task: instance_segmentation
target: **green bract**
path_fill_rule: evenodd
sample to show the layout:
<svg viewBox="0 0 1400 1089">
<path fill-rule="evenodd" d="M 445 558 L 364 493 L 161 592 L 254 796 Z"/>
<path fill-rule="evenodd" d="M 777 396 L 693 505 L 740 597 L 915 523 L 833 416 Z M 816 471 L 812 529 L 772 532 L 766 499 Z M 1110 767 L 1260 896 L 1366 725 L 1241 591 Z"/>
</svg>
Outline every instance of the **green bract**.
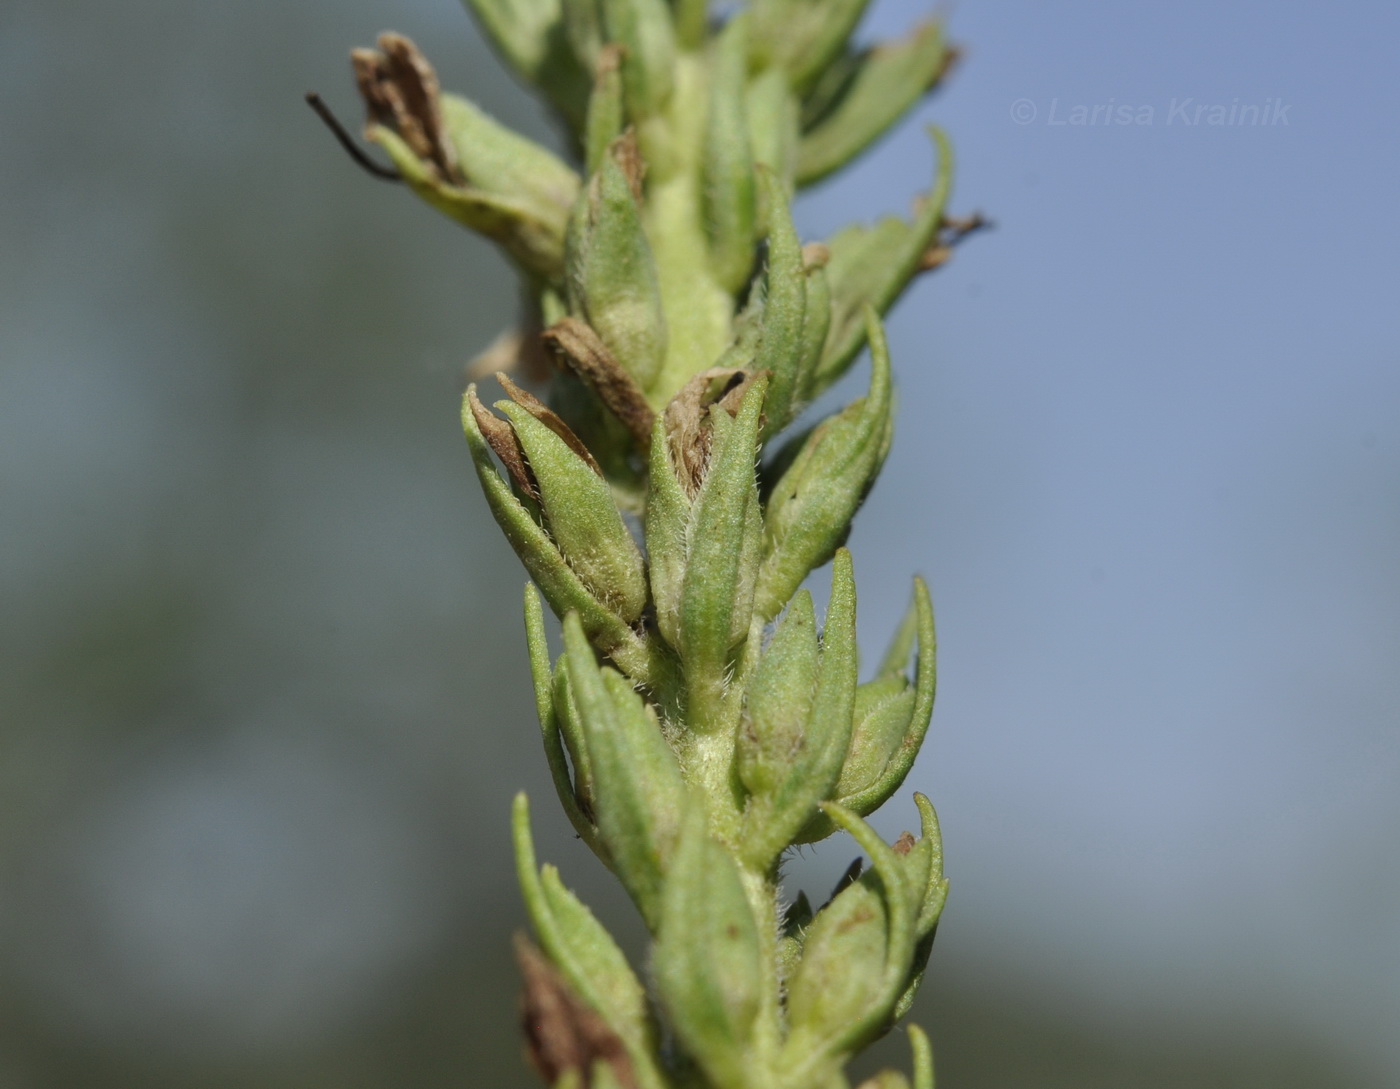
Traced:
<svg viewBox="0 0 1400 1089">
<path fill-rule="evenodd" d="M 497 241 L 518 268 L 527 302 L 520 332 L 493 360 L 519 351 L 519 381 L 497 376 L 508 397 L 488 408 L 470 385 L 461 419 L 489 508 L 529 572 L 524 611 L 536 709 L 554 788 L 575 831 L 627 888 L 653 939 L 648 965 L 634 966 L 551 866 L 537 866 L 525 798 L 517 799 L 514 828 L 519 875 L 535 937 L 519 944 L 534 1065 L 552 1086 L 579 1089 L 848 1089 L 844 1063 L 904 1015 L 922 976 L 946 893 L 937 820 L 927 799 L 916 793 L 921 832 L 887 845 L 863 819 L 904 784 L 929 725 L 936 679 L 933 610 L 923 581 L 874 674 L 860 680 L 854 563 L 843 545 L 893 441 L 893 374 L 881 318 L 918 273 L 939 266 L 966 226 L 946 219 L 952 152 L 937 130 L 937 181 L 908 220 L 893 216 L 804 244 L 790 212 L 794 193 L 852 161 L 938 83 L 953 54 L 934 22 L 893 43 L 857 48 L 851 41 L 869 0 L 753 0 L 739 6 L 695 0 L 467 0 L 487 37 L 519 77 L 540 91 L 563 125 L 574 164 L 497 124 L 470 103 L 441 93 L 432 66 L 409 40 L 391 33 L 353 59 L 370 118 L 366 129 L 413 192 L 459 222 Z M 787 851 L 844 830 L 868 858 L 817 911 L 801 892 L 784 909 L 778 870 Z M 872 368 L 864 395 L 777 441 L 869 346 Z M 864 1089 L 934 1089 L 928 1038 L 912 1026 L 913 1077 L 885 1070 Z M 831 593 L 822 624 L 804 582 L 829 562 Z M 544 603 L 562 620 L 562 654 L 552 659 Z"/>
</svg>

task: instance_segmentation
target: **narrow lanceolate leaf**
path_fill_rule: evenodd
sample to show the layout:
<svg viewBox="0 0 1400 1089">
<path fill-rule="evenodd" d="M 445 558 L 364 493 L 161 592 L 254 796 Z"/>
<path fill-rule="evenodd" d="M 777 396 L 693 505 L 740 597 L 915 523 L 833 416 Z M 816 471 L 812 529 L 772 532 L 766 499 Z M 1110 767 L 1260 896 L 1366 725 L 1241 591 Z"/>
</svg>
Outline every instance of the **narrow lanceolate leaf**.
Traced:
<svg viewBox="0 0 1400 1089">
<path fill-rule="evenodd" d="M 554 1086 L 577 1087 L 578 1077 L 585 1072 L 621 1071 L 622 1079 L 631 1081 L 631 1065 L 624 1042 L 599 1014 L 577 994 L 547 956 L 523 934 L 517 934 L 514 941 L 517 963 L 523 980 L 522 1025 L 525 1031 L 527 1058 L 540 1076 Z"/>
<path fill-rule="evenodd" d="M 791 88 L 804 93 L 841 52 L 868 5 L 868 0 L 755 0 L 752 5 L 753 35 L 752 53 L 756 68 L 775 67 L 784 72 Z"/>
<path fill-rule="evenodd" d="M 890 943 L 888 908 L 879 881 L 869 875 L 850 884 L 819 911 L 806 932 L 802 957 L 788 982 L 787 1003 L 790 1031 L 784 1050 L 785 1067 L 801 1069 L 804 1064 L 816 1064 L 847 1051 L 850 1042 L 843 1040 L 834 1047 L 829 1043 L 850 1024 L 865 1019 L 881 1000 L 885 990 L 887 950 Z"/>
<path fill-rule="evenodd" d="M 516 796 L 512 821 L 518 879 L 539 944 L 575 994 L 602 1018 L 623 1043 L 639 1089 L 661 1089 L 664 1083 L 654 1062 L 655 1034 L 648 1011 L 645 992 L 620 949 L 588 908 L 562 883 L 555 866 L 538 867 L 530 829 L 528 801 L 523 793 Z"/>
<path fill-rule="evenodd" d="M 565 664 L 565 658 L 562 654 L 555 665 L 552 691 L 560 736 L 572 765 L 574 794 L 592 829 L 592 835 L 583 837 L 589 845 L 606 863 L 608 850 L 599 837 L 593 819 L 595 794 L 593 785 L 592 764 L 582 717 L 569 682 L 569 672 Z"/>
<path fill-rule="evenodd" d="M 537 209 L 521 199 L 489 193 L 469 187 L 442 183 L 396 134 L 381 126 L 368 130 L 368 137 L 383 147 L 407 184 L 427 203 L 460 224 L 497 243 L 522 271 L 550 282 L 560 282 L 564 269 L 564 236 L 548 218 L 540 217 Z"/>
<path fill-rule="evenodd" d="M 841 97 L 821 120 L 803 136 L 799 150 L 797 174 L 798 185 L 810 185 L 851 161 L 891 126 L 935 84 L 947 65 L 948 55 L 941 24 L 935 21 L 920 26 L 906 40 L 878 45 L 862 56 Z"/>
<path fill-rule="evenodd" d="M 915 690 L 902 676 L 886 676 L 861 685 L 857 689 L 850 751 L 842 768 L 834 795 L 838 800 L 846 798 L 875 783 L 908 733 L 915 702 Z"/>
<path fill-rule="evenodd" d="M 520 441 L 538 489 L 540 505 L 551 537 L 562 556 L 593 594 L 629 625 L 639 619 L 647 597 L 644 561 L 615 504 L 608 483 L 553 430 L 516 403 L 501 400 L 495 407 L 509 419 Z"/>
<path fill-rule="evenodd" d="M 670 646 L 679 649 L 681 645 L 681 616 L 687 556 L 687 530 L 692 505 L 672 457 L 664 416 L 657 415 L 650 450 L 650 485 L 645 516 L 645 536 L 649 562 L 648 570 L 659 632 Z"/>
<path fill-rule="evenodd" d="M 940 828 L 936 812 L 930 800 L 924 794 L 915 792 L 914 799 L 921 816 L 921 833 L 920 846 L 929 845 L 929 858 L 926 882 L 920 899 L 916 923 L 917 931 L 921 936 L 930 932 L 938 921 L 945 901 L 948 883 L 943 872 L 943 848 Z"/>
<path fill-rule="evenodd" d="M 471 408 L 475 388 L 470 386 L 463 403 L 462 422 L 477 473 L 490 509 L 498 524 L 557 616 L 575 612 L 592 642 L 639 683 L 646 683 L 653 671 L 653 662 L 643 641 L 628 623 L 599 598 L 582 581 L 565 560 L 550 537 L 495 470 L 488 445 Z"/>
<path fill-rule="evenodd" d="M 806 403 L 815 395 L 817 373 L 822 362 L 831 322 L 831 294 L 826 269 L 830 256 L 829 248 L 819 243 L 804 247 L 803 253 L 806 291 L 798 385 L 794 397 L 799 403 Z"/>
<path fill-rule="evenodd" d="M 908 873 L 909 891 L 916 906 L 915 945 L 901 994 L 895 1004 L 893 1014 L 896 1019 L 903 1016 L 912 1004 L 925 972 L 936 932 L 937 923 L 947 897 L 949 884 L 943 873 L 942 843 L 936 813 L 927 797 L 917 792 L 914 797 L 921 816 L 922 836 L 913 847 L 904 853 L 903 862 Z M 901 842 L 907 845 L 911 838 L 907 832 Z"/>
<path fill-rule="evenodd" d="M 754 261 L 756 233 L 757 199 L 745 104 L 747 34 L 744 16 L 732 18 L 716 44 L 708 117 L 702 154 L 703 213 L 709 248 L 711 269 L 718 283 L 733 295 L 747 282 Z"/>
<path fill-rule="evenodd" d="M 766 289 L 760 340 L 754 363 L 755 369 L 768 371 L 771 376 L 765 408 L 765 435 L 776 434 L 786 426 L 800 409 L 801 367 L 804 347 L 803 330 L 806 309 L 807 281 L 802 247 L 793 223 L 782 184 L 772 171 L 764 170 L 760 172 L 768 220 L 768 258 L 764 281 Z"/>
<path fill-rule="evenodd" d="M 837 825 L 851 834 L 870 859 L 873 869 L 836 896 L 816 917 L 809 929 L 802 959 L 788 989 L 788 1006 L 792 1030 L 783 1052 L 794 1061 L 841 1057 L 866 1044 L 886 1026 L 907 983 L 918 935 L 916 927 L 921 889 L 914 886 L 900 855 L 886 844 L 871 827 L 853 813 L 833 803 L 824 803 L 823 810 Z"/>
<path fill-rule="evenodd" d="M 659 722 L 627 681 L 610 668 L 599 669 L 578 617 L 572 614 L 564 620 L 565 661 L 571 688 L 578 705 L 592 765 L 595 819 L 617 874 L 653 930 L 659 922 L 665 877 L 689 800 L 675 755 L 662 736 Z"/>
<path fill-rule="evenodd" d="M 848 793 L 842 792 L 838 797 L 842 805 L 861 816 L 872 813 L 898 790 L 911 770 L 928 730 L 936 694 L 936 635 L 932 605 L 927 586 L 922 579 L 915 579 L 914 609 L 917 617 L 917 648 L 912 706 L 904 733 L 879 772 L 864 785 L 857 786 L 854 775 Z M 860 777 L 866 777 L 868 769 Z"/>
<path fill-rule="evenodd" d="M 746 789 L 755 797 L 768 798 L 783 785 L 802 749 L 806 738 L 818 674 L 819 648 L 816 620 L 810 593 L 801 589 L 789 605 L 746 688 L 746 700 L 736 750 L 738 775 Z"/>
<path fill-rule="evenodd" d="M 697 809 L 686 823 L 667 884 L 660 929 L 652 962 L 659 996 L 684 1049 L 706 1074 L 713 1085 L 769 1085 L 760 1072 L 762 1056 L 755 1054 L 754 1043 L 764 981 L 771 968 L 764 959 L 758 931 L 739 872 L 730 854 L 710 837 L 703 814 Z"/>
<path fill-rule="evenodd" d="M 911 1024 L 908 1029 L 913 1054 L 914 1076 L 913 1089 L 935 1089 L 935 1078 L 932 1047 L 926 1034 L 918 1026 Z"/>
<path fill-rule="evenodd" d="M 903 674 L 906 670 L 913 650 L 917 642 L 919 629 L 919 611 L 916 597 L 912 599 L 892 637 L 889 644 L 877 670 L 877 678 Z"/>
<path fill-rule="evenodd" d="M 786 79 L 780 70 L 771 69 L 754 76 L 748 83 L 746 106 L 747 120 L 754 163 L 765 165 L 776 173 L 788 193 L 794 188 L 797 150 L 800 138 L 800 108 L 794 96 L 790 93 Z"/>
<path fill-rule="evenodd" d="M 755 471 L 761 413 L 767 386 L 766 376 L 760 376 L 749 388 L 734 419 L 719 404 L 710 408 L 713 452 L 687 524 L 686 568 L 681 603 L 680 650 L 686 677 L 692 729 L 703 730 L 712 722 L 710 714 L 724 694 L 730 651 L 748 635 L 763 534 Z"/>
<path fill-rule="evenodd" d="M 813 398 L 843 375 L 866 342 L 866 307 L 872 307 L 883 316 L 920 270 L 924 256 L 936 242 L 951 187 L 952 149 L 945 135 L 936 128 L 929 129 L 938 151 L 937 177 L 932 193 L 922 200 L 912 223 L 896 217 L 885 218 L 871 227 L 853 226 L 838 233 L 828 244 L 830 259 L 825 270 L 831 298 L 830 323 L 825 348 L 808 391 Z"/>
<path fill-rule="evenodd" d="M 666 356 L 667 332 L 655 262 L 637 204 L 639 179 L 635 172 L 635 146 L 625 137 L 615 141 L 588 185 L 585 197 L 577 203 L 568 233 L 567 288 L 570 309 L 589 323 L 615 357 L 645 389 L 651 386 Z"/>
<path fill-rule="evenodd" d="M 603 850 L 597 838 L 597 830 L 582 804 L 565 755 L 565 743 L 560 711 L 555 699 L 555 683 L 545 634 L 543 610 L 539 594 L 533 584 L 527 583 L 525 594 L 525 618 L 530 665 L 535 692 L 537 713 L 551 777 L 561 804 L 579 836 L 596 852 Z M 588 777 L 586 766 L 579 766 L 579 780 L 586 783 Z M 574 758 L 577 767 L 581 764 L 576 747 Z"/>
<path fill-rule="evenodd" d="M 641 122 L 661 112 L 668 104 L 673 89 L 676 54 L 675 30 L 666 0 L 600 0 L 607 40 L 623 47 L 622 71 L 625 97 L 630 118 L 634 122 Z"/>
<path fill-rule="evenodd" d="M 828 561 L 846 537 L 852 519 L 872 485 L 888 451 L 892 427 L 892 394 L 888 353 L 879 323 L 873 312 L 868 315 L 872 352 L 872 380 L 869 394 L 822 423 L 803 440 L 799 453 L 773 489 L 766 514 L 765 551 L 755 602 L 755 612 L 766 621 L 776 614 L 810 571 Z"/>
<path fill-rule="evenodd" d="M 542 222 L 547 223 L 562 237 L 582 184 L 577 172 L 550 151 L 497 122 L 473 103 L 456 95 L 444 94 L 441 102 L 443 126 L 455 149 L 458 165 L 467 185 L 503 197 L 515 197 L 527 202 Z"/>
<path fill-rule="evenodd" d="M 746 811 L 740 849 L 743 859 L 759 872 L 767 868 L 817 812 L 816 804 L 831 797 L 850 746 L 858 667 L 855 631 L 856 610 L 855 589 L 850 554 L 843 549 L 836 554 L 831 600 L 823 636 L 815 689 L 810 698 L 810 711 L 797 744 L 790 749 L 786 762 L 769 789 L 753 794 Z"/>
</svg>

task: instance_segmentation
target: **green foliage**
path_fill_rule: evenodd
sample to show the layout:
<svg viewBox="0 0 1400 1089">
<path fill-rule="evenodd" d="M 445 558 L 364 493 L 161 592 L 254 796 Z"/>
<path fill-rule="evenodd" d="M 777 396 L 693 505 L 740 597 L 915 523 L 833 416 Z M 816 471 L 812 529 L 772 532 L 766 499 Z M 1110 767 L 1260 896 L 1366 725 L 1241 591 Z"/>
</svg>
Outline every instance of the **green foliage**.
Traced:
<svg viewBox="0 0 1400 1089">
<path fill-rule="evenodd" d="M 892 217 L 804 247 L 789 211 L 794 192 L 851 162 L 938 82 L 952 55 L 933 22 L 895 43 L 859 50 L 850 43 L 867 0 L 756 0 L 724 19 L 701 0 L 468 0 L 503 59 L 551 104 L 574 140 L 579 171 L 438 88 L 431 66 L 408 40 L 390 34 L 354 57 L 370 127 L 410 187 L 438 210 L 497 241 L 519 269 L 545 352 L 526 333 L 521 357 L 552 356 L 563 371 L 540 400 L 501 376 L 508 398 L 487 409 L 469 386 L 461 419 L 489 508 L 531 576 L 524 609 L 536 707 L 553 785 L 576 831 L 623 883 L 654 937 L 648 972 L 635 971 L 591 912 L 534 855 L 524 797 L 516 802 L 515 839 L 521 885 L 538 945 L 521 948 L 535 1064 L 553 1084 L 581 1089 L 841 1089 L 846 1061 L 904 1014 L 923 974 L 946 891 L 937 818 L 918 794 L 921 833 L 887 845 L 863 819 L 903 784 L 927 730 L 935 691 L 935 638 L 929 593 L 922 582 L 874 677 L 859 683 L 854 565 L 843 544 L 893 440 L 893 373 L 880 319 L 918 273 L 946 260 L 951 152 L 938 132 L 938 181 L 910 221 Z M 842 830 L 855 838 L 871 865 L 814 912 L 804 895 L 783 912 L 778 872 L 785 851 Z M 765 449 L 870 346 L 869 392 L 765 454 Z M 886 1070 L 866 1089 L 933 1089 L 928 1038 L 912 1027 L 914 1079 Z M 804 580 L 831 562 L 831 601 L 821 630 Z M 562 622 L 564 654 L 551 662 L 541 595 Z"/>
</svg>

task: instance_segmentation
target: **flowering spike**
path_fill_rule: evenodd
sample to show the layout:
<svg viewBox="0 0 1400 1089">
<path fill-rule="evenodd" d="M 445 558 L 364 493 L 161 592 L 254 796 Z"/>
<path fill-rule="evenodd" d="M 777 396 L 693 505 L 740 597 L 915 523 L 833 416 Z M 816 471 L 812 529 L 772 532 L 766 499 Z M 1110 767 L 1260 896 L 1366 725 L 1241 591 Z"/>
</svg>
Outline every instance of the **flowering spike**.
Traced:
<svg viewBox="0 0 1400 1089">
<path fill-rule="evenodd" d="M 934 23 L 893 44 L 860 49 L 851 41 L 868 0 L 466 0 L 494 48 L 563 120 L 570 162 L 499 125 L 474 105 L 441 91 L 431 63 L 406 39 L 390 33 L 352 59 L 369 117 L 367 132 L 418 196 L 503 248 L 522 276 L 523 318 L 473 365 L 519 366 L 493 411 L 468 387 L 461 420 L 487 505 L 530 575 L 524 614 L 535 705 L 553 786 L 578 836 L 621 879 L 653 939 L 647 986 L 551 866 L 537 866 L 523 796 L 514 815 L 518 873 L 538 945 L 519 942 L 533 1062 L 556 1089 L 841 1089 L 846 1060 L 905 1014 L 922 977 L 947 891 L 936 814 L 917 793 L 922 833 L 886 844 L 863 819 L 905 782 L 929 725 L 936 680 L 933 609 L 923 581 L 873 677 L 859 684 L 853 563 L 843 544 L 893 440 L 893 378 L 880 319 L 918 273 L 938 266 L 979 219 L 948 220 L 952 154 L 937 130 L 937 182 L 909 220 L 891 217 L 803 246 L 789 208 L 795 192 L 857 157 L 940 79 L 953 54 Z M 820 911 L 799 894 L 784 911 L 780 875 L 783 853 L 845 829 L 872 863 L 852 868 Z M 765 450 L 870 346 L 869 392 L 766 454 Z M 885 1070 L 861 1089 L 934 1089 L 928 1040 L 913 1028 L 914 1077 Z M 831 598 L 821 632 L 805 579 L 831 561 Z M 562 620 L 564 653 L 551 662 L 544 604 Z"/>
</svg>

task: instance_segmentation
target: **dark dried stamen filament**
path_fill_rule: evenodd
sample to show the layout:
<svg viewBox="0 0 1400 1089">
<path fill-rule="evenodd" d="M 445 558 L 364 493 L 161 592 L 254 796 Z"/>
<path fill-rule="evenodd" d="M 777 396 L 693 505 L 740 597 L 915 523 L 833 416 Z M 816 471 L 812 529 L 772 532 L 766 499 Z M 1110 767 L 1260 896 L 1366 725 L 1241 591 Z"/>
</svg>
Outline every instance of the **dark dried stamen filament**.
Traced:
<svg viewBox="0 0 1400 1089">
<path fill-rule="evenodd" d="M 376 178 L 393 182 L 402 182 L 402 176 L 395 170 L 383 166 L 370 159 L 354 140 L 334 115 L 317 92 L 308 92 L 305 96 L 306 101 L 357 165 Z"/>
</svg>

